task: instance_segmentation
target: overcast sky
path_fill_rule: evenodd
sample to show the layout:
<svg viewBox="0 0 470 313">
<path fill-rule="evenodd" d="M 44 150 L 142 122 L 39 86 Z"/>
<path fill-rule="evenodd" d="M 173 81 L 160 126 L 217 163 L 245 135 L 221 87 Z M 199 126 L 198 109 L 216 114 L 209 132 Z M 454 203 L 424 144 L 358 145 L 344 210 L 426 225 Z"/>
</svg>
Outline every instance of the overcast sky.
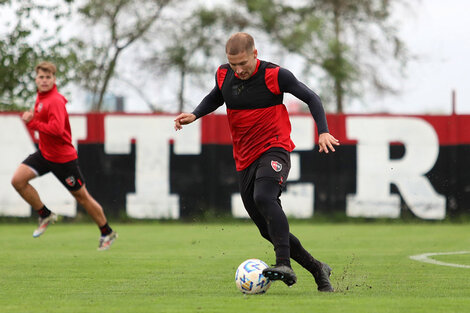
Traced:
<svg viewBox="0 0 470 313">
<path fill-rule="evenodd" d="M 399 21 L 397 27 L 399 29 L 401 38 L 406 42 L 411 53 L 419 58 L 407 67 L 407 77 L 396 83 L 400 90 L 400 94 L 396 96 L 391 95 L 378 98 L 372 95 L 367 96 L 360 102 L 356 102 L 347 106 L 346 113 L 367 113 L 384 112 L 402 114 L 451 114 L 451 92 L 455 89 L 457 102 L 456 112 L 462 114 L 470 114 L 470 20 L 468 16 L 470 12 L 470 0 L 420 0 L 418 4 L 414 5 L 412 10 L 405 13 L 397 12 L 395 18 Z M 261 57 L 266 57 L 267 51 L 260 51 Z M 194 98 L 205 96 L 197 91 Z M 220 0 L 211 0 L 215 3 Z M 191 84 L 187 84 L 190 89 Z M 194 105 L 198 103 L 198 99 Z"/>
<path fill-rule="evenodd" d="M 407 44 L 412 53 L 419 55 L 419 60 L 410 64 L 408 68 L 408 77 L 401 82 L 401 95 L 397 97 L 389 96 L 381 100 L 375 99 L 374 108 L 382 109 L 394 113 L 426 113 L 449 114 L 451 110 L 451 91 L 455 89 L 457 102 L 456 111 L 461 114 L 470 114 L 470 21 L 468 17 L 470 10 L 470 1 L 464 0 L 422 0 L 413 14 L 407 14 L 401 18 L 403 22 L 399 27 L 401 36 Z M 364 109 L 357 105 L 351 110 L 360 112 Z"/>
<path fill-rule="evenodd" d="M 346 113 L 368 113 L 383 112 L 403 114 L 451 114 L 451 92 L 455 89 L 457 102 L 456 111 L 461 114 L 470 114 L 470 20 L 468 16 L 470 12 L 470 0 L 421 0 L 415 5 L 412 13 L 396 13 L 397 25 L 402 39 L 406 42 L 411 53 L 418 56 L 418 60 L 410 63 L 407 70 L 407 77 L 396 83 L 400 90 L 400 96 L 386 96 L 378 98 L 368 94 L 362 101 L 351 104 L 346 107 Z M 148 108 L 142 102 L 138 100 L 138 96 L 129 94 L 126 98 L 126 108 L 136 111 L 144 111 Z M 191 90 L 195 87 L 188 83 L 188 93 L 193 95 L 192 100 L 195 106 L 205 94 L 202 90 Z M 74 97 L 70 107 L 71 111 L 82 111 L 84 107 L 80 103 L 80 97 Z M 265 55 L 260 50 L 260 58 L 270 57 Z M 225 0 L 211 0 L 212 4 Z M 175 108 L 176 104 L 172 106 L 174 99 L 168 104 Z M 167 97 L 162 93 L 163 98 Z"/>
</svg>

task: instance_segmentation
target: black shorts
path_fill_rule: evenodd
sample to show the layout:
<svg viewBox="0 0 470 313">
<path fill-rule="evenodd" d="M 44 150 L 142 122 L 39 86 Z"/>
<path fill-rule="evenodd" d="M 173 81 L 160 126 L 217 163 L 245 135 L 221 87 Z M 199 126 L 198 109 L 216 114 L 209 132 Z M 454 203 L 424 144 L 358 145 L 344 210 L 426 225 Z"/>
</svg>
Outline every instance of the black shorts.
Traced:
<svg viewBox="0 0 470 313">
<path fill-rule="evenodd" d="M 257 180 L 262 179 L 272 179 L 279 183 L 282 189 L 285 189 L 286 183 L 291 166 L 290 157 L 290 153 L 282 148 L 273 147 L 264 153 L 247 168 L 239 172 L 240 188 L 241 191 L 245 190 Z"/>
<path fill-rule="evenodd" d="M 65 187 L 70 191 L 75 191 L 80 189 L 85 183 L 85 181 L 79 167 L 78 163 L 78 159 L 73 160 L 69 162 L 63 163 L 57 163 L 46 160 L 38 149 L 38 151 L 28 156 L 22 163 L 30 167 L 39 177 L 51 171 Z"/>
</svg>

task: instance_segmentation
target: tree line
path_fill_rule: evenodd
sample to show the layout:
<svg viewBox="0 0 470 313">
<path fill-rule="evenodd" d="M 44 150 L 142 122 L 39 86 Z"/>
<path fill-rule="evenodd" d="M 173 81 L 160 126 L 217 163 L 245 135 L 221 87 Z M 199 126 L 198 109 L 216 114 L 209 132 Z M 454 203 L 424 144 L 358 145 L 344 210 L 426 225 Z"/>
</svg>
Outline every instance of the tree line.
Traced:
<svg viewBox="0 0 470 313">
<path fill-rule="evenodd" d="M 358 97 L 371 88 L 379 93 L 396 92 L 392 84 L 386 78 L 393 72 L 401 76 L 412 56 L 398 33 L 398 27 L 392 17 L 393 9 L 400 5 L 406 8 L 410 3 L 402 0 L 313 0 L 305 1 L 251 0 L 213 1 L 213 5 L 187 0 L 64 0 L 46 1 L 24 0 L 0 0 L 0 110 L 18 110 L 23 108 L 35 94 L 33 66 L 39 61 L 47 59 L 56 63 L 61 86 L 71 83 L 77 84 L 93 96 L 91 111 L 102 111 L 104 98 L 113 80 L 127 81 L 130 86 L 140 93 L 151 111 L 161 110 L 158 100 L 149 98 L 122 73 L 143 71 L 162 78 L 171 73 L 179 78 L 176 88 L 179 112 L 185 109 L 185 90 L 190 79 L 214 74 L 216 64 L 224 57 L 223 47 L 228 35 L 237 31 L 246 31 L 267 38 L 274 48 L 288 55 L 294 55 L 301 60 L 305 77 L 314 77 L 318 85 L 313 87 L 329 105 L 328 110 L 341 113 L 350 99 Z M 122 56 L 131 50 L 134 57 L 131 65 L 124 63 Z"/>
</svg>

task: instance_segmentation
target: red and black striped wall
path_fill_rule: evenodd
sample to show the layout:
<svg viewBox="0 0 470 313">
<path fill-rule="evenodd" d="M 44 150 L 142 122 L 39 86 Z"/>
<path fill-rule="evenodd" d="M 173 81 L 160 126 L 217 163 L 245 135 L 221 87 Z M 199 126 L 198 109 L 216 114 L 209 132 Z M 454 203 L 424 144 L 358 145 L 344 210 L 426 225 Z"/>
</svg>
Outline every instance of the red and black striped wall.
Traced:
<svg viewBox="0 0 470 313">
<path fill-rule="evenodd" d="M 363 169 L 358 169 L 359 163 L 363 167 L 368 165 L 359 162 L 358 139 L 348 133 L 348 122 L 355 118 L 376 119 L 396 119 L 403 118 L 422 121 L 433 129 L 437 137 L 438 153 L 435 162 L 423 176 L 428 180 L 434 192 L 445 199 L 445 216 L 452 217 L 470 213 L 470 115 L 335 115 L 331 114 L 327 116 L 330 132 L 342 142 L 335 153 L 326 155 L 318 152 L 316 147 L 309 150 L 293 150 L 298 160 L 299 174 L 293 184 L 307 183 L 314 185 L 314 197 L 310 200 L 315 214 L 335 215 L 347 213 L 348 197 L 358 193 L 358 176 Z M 168 140 L 169 154 L 169 182 L 169 192 L 179 196 L 179 209 L 181 218 L 194 218 L 199 216 L 230 215 L 232 211 L 232 195 L 238 193 L 238 183 L 232 153 L 231 139 L 225 115 L 212 114 L 201 119 L 200 130 L 201 148 L 199 154 L 176 154 L 172 140 Z M 136 192 L 136 147 L 139 143 L 132 140 L 130 153 L 107 154 L 105 150 L 105 120 L 106 114 L 87 114 L 82 116 L 86 117 L 86 138 L 78 141 L 78 149 L 80 165 L 86 178 L 89 191 L 106 209 L 108 215 L 121 216 L 126 212 L 127 195 Z M 386 145 L 389 160 L 402 160 L 407 154 L 407 150 L 420 148 L 407 146 L 406 142 L 392 140 Z M 388 186 L 391 194 L 400 196 L 402 217 L 413 215 L 398 186 L 392 183 Z M 153 184 L 160 184 L 164 178 L 156 176 Z M 138 118 L 150 115 L 124 115 Z M 300 115 L 294 115 L 309 118 L 309 115 Z M 169 115 L 160 115 L 170 118 L 175 118 Z M 193 126 L 187 125 L 188 131 Z M 375 159 L 369 155 L 370 161 Z"/>
</svg>

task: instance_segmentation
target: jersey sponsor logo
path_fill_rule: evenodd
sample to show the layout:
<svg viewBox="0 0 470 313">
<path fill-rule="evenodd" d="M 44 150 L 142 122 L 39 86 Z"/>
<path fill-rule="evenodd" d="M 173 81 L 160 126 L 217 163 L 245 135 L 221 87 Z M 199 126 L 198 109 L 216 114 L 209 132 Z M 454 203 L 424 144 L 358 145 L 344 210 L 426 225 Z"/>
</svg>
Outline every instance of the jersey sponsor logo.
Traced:
<svg viewBox="0 0 470 313">
<path fill-rule="evenodd" d="M 243 92 L 245 88 L 245 84 L 242 81 L 242 83 L 232 86 L 232 93 L 234 96 L 238 96 Z"/>
<path fill-rule="evenodd" d="M 65 180 L 67 184 L 71 187 L 73 187 L 75 185 L 76 181 L 74 176 L 70 176 L 65 179 Z"/>
<path fill-rule="evenodd" d="M 274 171 L 279 172 L 282 170 L 282 164 L 280 162 L 272 160 L 271 163 L 271 167 L 272 167 Z"/>
</svg>

